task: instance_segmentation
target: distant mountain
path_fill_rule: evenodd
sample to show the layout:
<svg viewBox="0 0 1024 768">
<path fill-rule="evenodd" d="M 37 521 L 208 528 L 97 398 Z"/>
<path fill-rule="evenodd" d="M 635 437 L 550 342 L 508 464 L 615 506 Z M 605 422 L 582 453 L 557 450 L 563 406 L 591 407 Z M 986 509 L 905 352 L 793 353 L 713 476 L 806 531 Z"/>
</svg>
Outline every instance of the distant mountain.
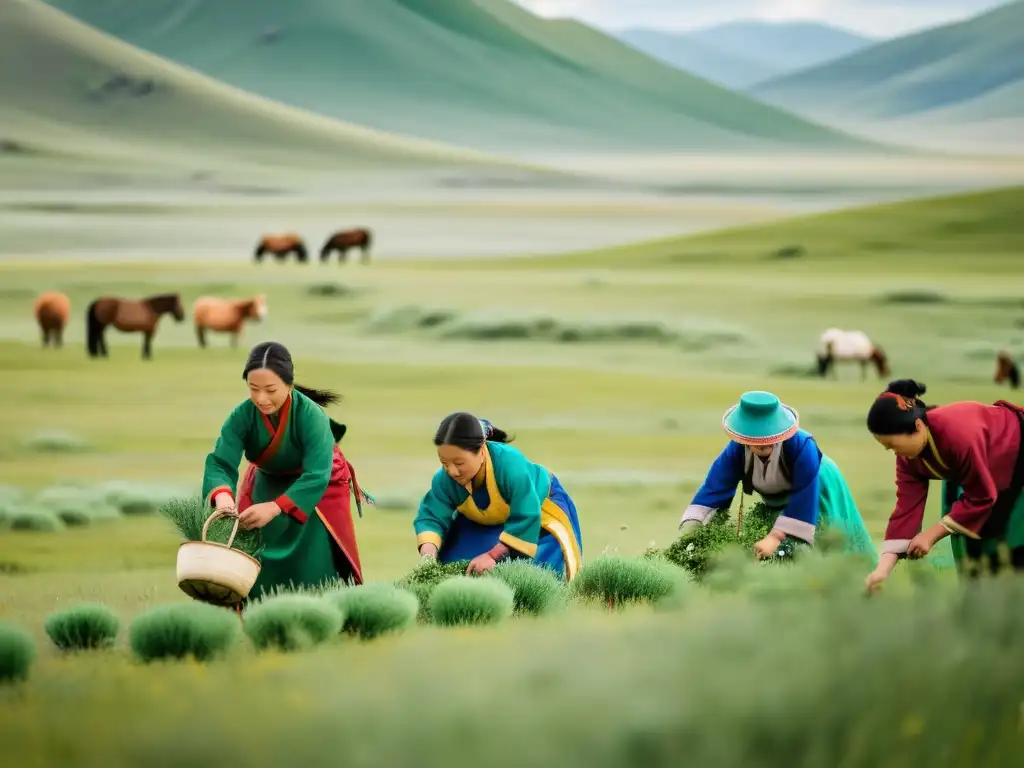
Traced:
<svg viewBox="0 0 1024 768">
<path fill-rule="evenodd" d="M 542 19 L 505 0 L 244 0 L 49 0 L 52 4 L 121 39 L 253 93 L 342 120 L 390 132 L 502 153 L 533 150 L 692 151 L 857 150 L 872 146 L 856 137 L 804 120 L 665 65 L 608 36 L 577 22 Z"/>
<path fill-rule="evenodd" d="M 1024 99 L 1020 98 L 1024 76 L 1024 1 L 1018 0 L 970 19 L 890 40 L 818 67 L 776 78 L 753 87 L 749 92 L 761 100 L 823 119 L 844 120 L 850 119 L 885 120 L 934 116 L 941 119 L 966 120 L 1000 119 L 1024 117 Z"/>
<path fill-rule="evenodd" d="M 745 88 L 755 83 L 781 73 L 783 71 L 755 58 L 735 55 L 690 38 L 686 34 L 655 31 L 647 29 L 630 29 L 615 34 L 619 39 L 650 56 L 677 68 L 729 88 Z"/>
</svg>

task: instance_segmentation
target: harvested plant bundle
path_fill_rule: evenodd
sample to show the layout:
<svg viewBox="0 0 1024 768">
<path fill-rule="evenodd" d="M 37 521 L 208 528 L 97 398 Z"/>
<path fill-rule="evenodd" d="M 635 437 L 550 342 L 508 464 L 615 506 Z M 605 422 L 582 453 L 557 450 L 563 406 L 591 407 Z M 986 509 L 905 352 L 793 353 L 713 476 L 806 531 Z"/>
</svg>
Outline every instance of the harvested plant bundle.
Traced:
<svg viewBox="0 0 1024 768">
<path fill-rule="evenodd" d="M 213 511 L 204 502 L 203 498 L 197 496 L 169 499 L 160 508 L 160 513 L 174 524 L 181 536 L 187 541 L 203 541 L 203 527 Z M 263 549 L 264 543 L 261 529 L 243 530 L 240 526 L 232 544 L 232 548 L 258 559 Z M 226 545 L 232 532 L 234 521 L 228 517 L 212 520 L 205 540 Z"/>
</svg>

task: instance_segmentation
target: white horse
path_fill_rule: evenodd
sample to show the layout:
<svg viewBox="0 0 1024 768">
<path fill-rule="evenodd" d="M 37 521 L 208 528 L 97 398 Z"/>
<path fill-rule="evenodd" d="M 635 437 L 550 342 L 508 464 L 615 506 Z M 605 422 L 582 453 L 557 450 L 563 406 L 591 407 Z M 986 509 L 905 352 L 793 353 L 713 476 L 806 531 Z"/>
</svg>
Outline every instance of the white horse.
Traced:
<svg viewBox="0 0 1024 768">
<path fill-rule="evenodd" d="M 862 380 L 866 379 L 866 366 L 869 361 L 874 364 L 880 378 L 890 375 L 887 358 L 883 350 L 878 346 L 862 331 L 844 330 L 836 328 L 830 328 L 820 335 L 817 353 L 818 371 L 823 378 L 831 370 L 835 377 L 835 362 L 855 361 L 860 363 Z"/>
</svg>

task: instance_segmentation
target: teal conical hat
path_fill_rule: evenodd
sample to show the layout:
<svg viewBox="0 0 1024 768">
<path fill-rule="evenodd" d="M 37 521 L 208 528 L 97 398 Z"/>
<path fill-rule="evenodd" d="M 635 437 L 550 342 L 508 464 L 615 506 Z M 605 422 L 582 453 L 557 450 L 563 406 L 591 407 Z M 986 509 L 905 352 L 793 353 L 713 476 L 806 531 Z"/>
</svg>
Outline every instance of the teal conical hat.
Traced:
<svg viewBox="0 0 1024 768">
<path fill-rule="evenodd" d="M 778 397 L 771 393 L 763 391 L 751 391 L 743 394 L 738 404 L 729 409 L 723 416 L 723 428 L 734 441 L 747 445 L 769 445 L 783 441 L 795 434 L 798 429 L 798 415 L 795 410 L 781 403 Z"/>
</svg>

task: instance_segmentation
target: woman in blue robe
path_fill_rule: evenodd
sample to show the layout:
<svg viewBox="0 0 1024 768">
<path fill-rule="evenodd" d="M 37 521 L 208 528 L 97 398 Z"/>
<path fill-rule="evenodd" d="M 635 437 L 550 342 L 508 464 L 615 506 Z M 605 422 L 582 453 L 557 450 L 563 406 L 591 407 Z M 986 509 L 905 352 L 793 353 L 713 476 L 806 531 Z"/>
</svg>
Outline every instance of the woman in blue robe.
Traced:
<svg viewBox="0 0 1024 768">
<path fill-rule="evenodd" d="M 421 557 L 435 557 L 442 562 L 471 560 L 466 573 L 483 573 L 505 558 L 530 558 L 535 565 L 550 568 L 568 581 L 574 577 L 582 565 L 582 535 L 575 505 L 555 475 L 542 465 L 529 461 L 519 450 L 508 444 L 512 438 L 486 421 L 462 412 L 449 415 L 439 424 L 434 441 L 442 467 L 434 474 L 429 491 L 424 495 L 413 524 Z"/>
<path fill-rule="evenodd" d="M 758 493 L 767 507 L 777 513 L 772 530 L 754 546 L 759 559 L 772 556 L 787 536 L 813 546 L 817 526 L 834 528 L 844 535 L 846 552 L 864 555 L 877 562 L 877 552 L 840 470 L 834 462 L 822 453 L 813 437 L 799 428 L 797 412 L 780 402 L 776 396 L 767 392 L 755 391 L 743 394 L 739 402 L 723 415 L 723 428 L 731 440 L 711 466 L 703 484 L 682 516 L 679 530 L 684 534 L 706 523 L 717 511 L 731 506 L 738 485 L 742 483 L 744 494 Z"/>
</svg>

